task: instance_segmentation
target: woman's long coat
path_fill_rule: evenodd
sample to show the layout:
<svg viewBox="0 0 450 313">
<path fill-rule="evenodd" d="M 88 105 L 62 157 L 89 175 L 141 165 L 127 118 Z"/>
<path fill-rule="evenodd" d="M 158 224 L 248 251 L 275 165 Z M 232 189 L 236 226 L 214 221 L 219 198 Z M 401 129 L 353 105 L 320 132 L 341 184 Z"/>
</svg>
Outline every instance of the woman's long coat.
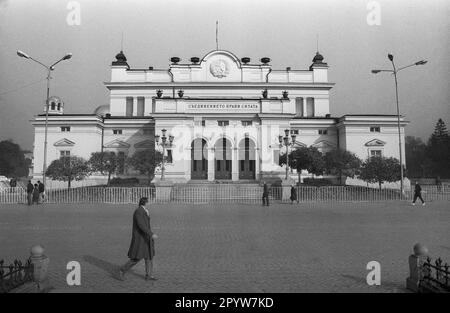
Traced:
<svg viewBox="0 0 450 313">
<path fill-rule="evenodd" d="M 139 206 L 135 211 L 133 215 L 133 220 L 132 237 L 130 247 L 128 253 L 128 257 L 131 259 L 152 259 L 155 254 L 154 244 L 154 240 L 152 238 L 153 233 L 151 229 L 150 222 L 150 218 L 142 206 Z"/>
</svg>

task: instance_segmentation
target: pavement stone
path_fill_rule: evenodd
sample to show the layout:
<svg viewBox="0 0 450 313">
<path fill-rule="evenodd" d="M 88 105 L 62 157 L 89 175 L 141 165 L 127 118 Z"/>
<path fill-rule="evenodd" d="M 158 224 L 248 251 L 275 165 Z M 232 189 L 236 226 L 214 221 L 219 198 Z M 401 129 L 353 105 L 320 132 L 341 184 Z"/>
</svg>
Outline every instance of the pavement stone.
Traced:
<svg viewBox="0 0 450 313">
<path fill-rule="evenodd" d="M 155 273 L 159 280 L 155 282 L 144 281 L 144 266 L 143 261 L 127 274 L 124 282 L 115 279 L 114 274 L 118 267 L 127 261 L 126 255 L 130 241 L 133 205 L 47 204 L 28 207 L 24 205 L 0 205 L 0 259 L 11 260 L 17 258 L 24 260 L 29 257 L 29 248 L 36 244 L 44 245 L 46 255 L 50 257 L 49 277 L 53 292 L 178 292 L 405 292 L 405 280 L 408 275 L 408 257 L 415 242 L 421 242 L 428 247 L 431 255 L 450 261 L 450 207 L 448 201 L 433 201 L 424 206 L 412 206 L 406 202 L 371 202 L 274 204 L 269 207 L 244 204 L 151 204 L 152 229 L 159 237 L 156 242 Z M 81 265 L 81 286 L 68 286 L 66 282 L 66 263 L 77 260 Z M 366 285 L 367 263 L 373 260 L 381 263 L 381 286 Z"/>
</svg>

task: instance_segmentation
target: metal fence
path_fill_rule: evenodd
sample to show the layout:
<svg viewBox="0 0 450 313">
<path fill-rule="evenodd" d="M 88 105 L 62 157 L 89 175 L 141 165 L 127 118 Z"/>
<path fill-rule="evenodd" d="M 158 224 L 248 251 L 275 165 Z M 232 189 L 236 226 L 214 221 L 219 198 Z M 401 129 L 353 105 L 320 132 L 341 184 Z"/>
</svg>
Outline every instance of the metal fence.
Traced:
<svg viewBox="0 0 450 313">
<path fill-rule="evenodd" d="M 29 258 L 24 265 L 20 260 L 16 260 L 12 263 L 8 265 L 4 265 L 4 260 L 0 260 L 0 293 L 6 293 L 28 282 L 32 281 L 33 277 L 33 266 Z"/>
<path fill-rule="evenodd" d="M 433 262 L 429 256 L 426 261 L 422 265 L 421 270 L 422 268 L 421 278 L 419 286 L 419 292 L 431 292 L 436 293 L 443 292 L 450 293 L 450 275 L 449 266 L 447 263 L 443 264 L 443 261 L 439 258 Z"/>
<path fill-rule="evenodd" d="M 68 189 L 52 189 L 46 191 L 46 203 L 103 203 L 122 204 L 137 203 L 140 197 L 148 197 L 151 202 L 200 203 L 260 203 L 262 199 L 262 187 L 254 184 L 203 184 L 196 185 L 185 184 L 166 187 L 84 187 Z M 409 190 L 402 196 L 398 190 L 392 189 L 376 189 L 358 186 L 325 186 L 321 187 L 307 186 L 298 186 L 296 189 L 298 202 L 326 202 L 367 201 L 371 202 L 395 200 L 412 200 L 412 194 Z M 423 186 L 422 195 L 425 201 L 444 200 L 450 200 L 450 186 Z M 0 203 L 27 203 L 27 195 L 24 190 L 17 188 L 0 191 Z M 269 196 L 270 201 L 281 202 L 290 202 L 290 187 L 271 186 Z"/>
</svg>

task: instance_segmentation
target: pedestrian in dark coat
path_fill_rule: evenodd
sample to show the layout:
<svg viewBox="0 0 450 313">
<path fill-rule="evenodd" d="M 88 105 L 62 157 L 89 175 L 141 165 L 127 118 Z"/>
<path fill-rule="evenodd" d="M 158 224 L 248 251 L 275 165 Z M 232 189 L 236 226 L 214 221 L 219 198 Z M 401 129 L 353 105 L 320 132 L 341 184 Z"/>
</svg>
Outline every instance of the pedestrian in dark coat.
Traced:
<svg viewBox="0 0 450 313">
<path fill-rule="evenodd" d="M 31 184 L 31 180 L 29 180 L 27 186 L 27 197 L 28 205 L 32 205 L 33 197 L 33 192 L 34 188 L 32 182 Z"/>
<path fill-rule="evenodd" d="M 45 198 L 45 188 L 44 184 L 39 181 L 38 182 L 39 194 L 39 198 L 41 202 L 44 202 Z"/>
<path fill-rule="evenodd" d="M 124 274 L 134 266 L 141 260 L 145 259 L 145 269 L 146 273 L 145 278 L 147 280 L 158 280 L 153 275 L 153 263 L 152 261 L 155 254 L 154 240 L 158 236 L 152 232 L 150 224 L 150 217 L 149 212 L 145 205 L 148 203 L 148 198 L 145 197 L 140 199 L 139 206 L 135 211 L 133 215 L 133 220 L 132 237 L 128 253 L 129 261 L 119 269 L 119 279 L 124 281 Z"/>
<path fill-rule="evenodd" d="M 297 193 L 296 189 L 294 185 L 292 185 L 291 188 L 291 197 L 290 195 L 291 205 L 295 200 L 298 203 Z"/>
<path fill-rule="evenodd" d="M 414 192 L 414 196 L 412 204 L 415 205 L 415 203 L 418 197 L 422 202 L 423 207 L 425 204 L 425 203 L 421 195 L 421 190 L 422 190 L 420 185 L 416 180 Z"/>
<path fill-rule="evenodd" d="M 262 198 L 263 206 L 265 205 L 269 206 L 269 188 L 265 181 L 263 183 L 263 194 Z"/>
<path fill-rule="evenodd" d="M 32 200 L 33 198 L 33 205 L 34 203 L 39 204 L 39 197 L 40 197 L 38 184 L 34 184 L 33 195 Z"/>
</svg>

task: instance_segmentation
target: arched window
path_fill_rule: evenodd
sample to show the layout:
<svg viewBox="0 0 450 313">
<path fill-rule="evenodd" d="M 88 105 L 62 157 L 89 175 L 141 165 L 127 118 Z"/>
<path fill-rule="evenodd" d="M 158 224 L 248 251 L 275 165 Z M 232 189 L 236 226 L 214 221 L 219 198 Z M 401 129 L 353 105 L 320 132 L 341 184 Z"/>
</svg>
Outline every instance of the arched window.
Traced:
<svg viewBox="0 0 450 313">
<path fill-rule="evenodd" d="M 62 104 L 58 103 L 57 108 L 58 111 L 60 111 L 61 107 L 61 105 Z"/>
<path fill-rule="evenodd" d="M 55 110 L 55 102 L 51 102 L 51 110 Z"/>
</svg>

